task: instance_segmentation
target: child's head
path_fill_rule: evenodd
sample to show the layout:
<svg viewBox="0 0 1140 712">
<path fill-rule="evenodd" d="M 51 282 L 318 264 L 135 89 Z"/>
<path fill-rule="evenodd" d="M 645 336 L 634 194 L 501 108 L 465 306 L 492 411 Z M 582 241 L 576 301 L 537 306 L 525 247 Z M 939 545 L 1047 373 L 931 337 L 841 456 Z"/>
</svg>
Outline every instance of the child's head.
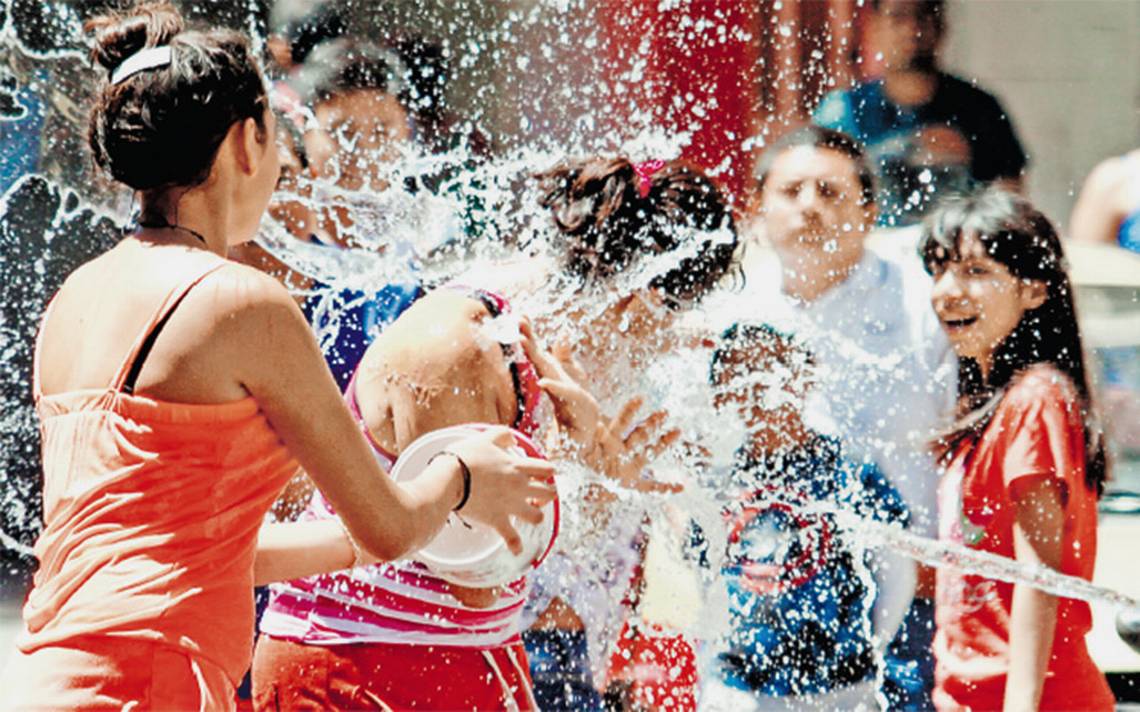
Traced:
<svg viewBox="0 0 1140 712">
<path fill-rule="evenodd" d="M 1061 241 L 1049 220 L 1025 200 L 1004 191 L 991 189 L 946 202 L 925 224 L 921 251 L 925 266 L 934 279 L 932 305 L 958 357 L 975 363 L 986 384 L 1001 388 L 1017 372 L 1035 363 L 1051 363 L 1082 385 L 1085 381 L 1079 334 L 1075 316 L 1071 284 L 1065 269 Z"/>
<path fill-rule="evenodd" d="M 370 347 L 356 391 L 362 410 L 380 409 L 390 423 L 391 444 L 397 453 L 421 435 L 441 428 L 473 422 L 510 426 L 528 432 L 532 405 L 523 365 L 518 363 L 516 347 L 505 347 L 490 322 L 498 315 L 481 296 L 453 289 L 440 289 L 420 299 L 383 332 Z"/>
<path fill-rule="evenodd" d="M 1090 483 L 1099 487 L 1104 477 L 1103 447 L 1089 412 L 1090 391 L 1071 285 L 1060 240 L 1051 222 L 1026 200 L 1007 192 L 992 188 L 945 202 L 925 223 L 920 249 L 925 266 L 934 279 L 932 305 L 959 359 L 961 407 L 963 419 L 950 439 L 952 443 L 984 426 L 997 403 L 996 398 L 1017 374 L 1036 364 L 1049 364 L 1066 375 L 1077 389 L 1085 410 Z"/>
<path fill-rule="evenodd" d="M 654 276 L 648 286 L 660 293 L 666 303 L 674 308 L 702 298 L 734 265 L 734 253 L 737 243 L 733 217 L 726 197 L 713 180 L 695 167 L 680 161 L 634 163 L 627 158 L 596 157 L 562 164 L 538 176 L 542 184 L 541 205 L 552 212 L 567 271 L 585 280 L 607 281 L 656 255 L 676 254 L 679 260 Z"/>
<path fill-rule="evenodd" d="M 767 324 L 737 323 L 728 328 L 720 337 L 711 359 L 710 380 L 714 388 L 715 405 L 719 408 L 736 407 L 748 430 L 750 446 L 761 451 L 775 451 L 802 444 L 809 434 L 802 420 L 803 402 L 812 381 L 812 357 L 793 335 L 781 332 Z"/>
</svg>

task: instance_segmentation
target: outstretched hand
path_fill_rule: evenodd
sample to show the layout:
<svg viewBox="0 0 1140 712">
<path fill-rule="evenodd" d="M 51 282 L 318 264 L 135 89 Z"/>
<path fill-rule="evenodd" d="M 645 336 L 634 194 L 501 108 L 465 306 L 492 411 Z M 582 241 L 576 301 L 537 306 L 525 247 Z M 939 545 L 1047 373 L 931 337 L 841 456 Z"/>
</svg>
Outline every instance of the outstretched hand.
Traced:
<svg viewBox="0 0 1140 712">
<path fill-rule="evenodd" d="M 675 428 L 662 431 L 668 414 L 664 411 L 656 411 L 631 430 L 631 426 L 643 403 L 643 398 L 635 397 L 626 403 L 616 417 L 601 424 L 596 439 L 596 446 L 590 454 L 590 465 L 617 482 L 622 487 L 640 492 L 679 492 L 682 485 L 662 482 L 646 475 L 646 466 L 680 439 L 681 431 Z"/>
<path fill-rule="evenodd" d="M 641 492 L 676 492 L 682 488 L 678 485 L 663 483 L 646 475 L 646 465 L 676 442 L 682 434 L 676 428 L 662 432 L 667 415 L 664 411 L 655 412 L 635 427 L 631 428 L 643 402 L 641 398 L 631 399 L 612 420 L 605 418 L 595 397 L 582 384 L 587 380 L 581 366 L 574 360 L 569 345 L 558 344 L 549 352 L 538 345 L 529 323 L 524 320 L 522 327 L 524 349 L 540 376 L 539 385 L 550 396 L 558 423 L 575 445 L 583 464 L 615 481 L 622 487 Z"/>
</svg>

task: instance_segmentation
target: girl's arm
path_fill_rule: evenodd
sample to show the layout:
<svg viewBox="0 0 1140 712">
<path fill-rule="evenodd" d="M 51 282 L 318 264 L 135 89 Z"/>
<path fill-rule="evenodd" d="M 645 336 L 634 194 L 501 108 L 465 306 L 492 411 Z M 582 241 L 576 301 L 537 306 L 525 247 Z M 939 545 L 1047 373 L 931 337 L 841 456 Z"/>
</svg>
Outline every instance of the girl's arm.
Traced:
<svg viewBox="0 0 1140 712">
<path fill-rule="evenodd" d="M 1057 619 L 1057 598 L 1025 584 L 1019 583 L 1014 586 L 1010 624 L 1009 668 L 1005 691 L 1003 709 L 1007 712 L 1035 711 L 1039 708 L 1045 676 L 1051 655 Z M 1010 491 L 1015 510 L 1015 520 L 1013 528 L 1015 558 L 1020 562 L 1047 566 L 1056 570 L 1061 565 L 1064 512 L 1062 501 L 1062 485 L 1050 475 L 1017 478 L 1011 485 Z"/>
<path fill-rule="evenodd" d="M 258 586 L 351 568 L 359 550 L 361 558 L 356 560 L 358 564 L 372 563 L 376 561 L 350 542 L 343 526 L 335 519 L 271 524 L 263 526 L 259 532 L 254 570 L 254 584 Z"/>
</svg>

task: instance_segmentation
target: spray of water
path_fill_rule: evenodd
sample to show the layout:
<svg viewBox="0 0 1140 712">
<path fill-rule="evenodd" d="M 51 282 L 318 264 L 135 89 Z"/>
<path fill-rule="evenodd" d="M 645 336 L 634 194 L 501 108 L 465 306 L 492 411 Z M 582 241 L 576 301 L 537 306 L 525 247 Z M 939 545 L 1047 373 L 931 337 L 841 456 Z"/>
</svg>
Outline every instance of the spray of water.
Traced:
<svg viewBox="0 0 1140 712">
<path fill-rule="evenodd" d="M 331 343 L 340 327 L 339 314 L 368 298 L 364 293 L 388 283 L 420 281 L 434 285 L 453 280 L 505 289 L 519 312 L 534 319 L 546 340 L 575 343 L 624 296 L 639 292 L 686 257 L 684 250 L 642 261 L 605 286 L 583 286 L 560 271 L 560 248 L 549 227 L 549 215 L 535 204 L 532 176 L 570 155 L 619 152 L 637 159 L 678 156 L 693 136 L 688 130 L 666 132 L 654 126 L 661 118 L 640 106 L 639 91 L 647 88 L 647 44 L 615 74 L 600 52 L 589 68 L 559 63 L 571 45 L 599 46 L 599 30 L 578 0 L 543 0 L 526 9 L 494 12 L 465 3 L 454 14 L 433 6 L 428 17 L 447 16 L 445 53 L 468 90 L 469 126 L 485 122 L 511 128 L 491 160 L 476 155 L 465 143 L 433 155 L 406 145 L 375 173 L 384 190 L 343 188 L 333 177 L 308 178 L 275 199 L 302 202 L 315 216 L 339 211 L 346 247 L 334 249 L 299 239 L 281 222 L 266 218 L 257 242 L 288 267 L 322 285 L 300 293 L 311 300 L 322 343 Z M 0 204 L 2 349 L 5 477 L 0 545 L 8 553 L 31 559 L 29 543 L 38 530 L 37 433 L 29 401 L 30 346 L 41 309 L 67 272 L 114 241 L 112 214 L 121 225 L 129 215 L 129 198 L 92 182 L 74 150 L 83 125 L 78 99 L 93 77 L 81 67 L 83 44 L 78 11 L 65 3 L 5 1 L 0 41 L 15 59 L 0 78 L 0 122 L 27 120 L 21 90 L 56 99 L 56 136 L 37 149 L 46 157 L 36 168 L 50 175 L 12 183 Z M 748 430 L 736 414 L 714 408 L 708 377 L 708 350 L 694 343 L 709 324 L 736 321 L 736 314 L 698 312 L 683 318 L 658 313 L 665 329 L 639 343 L 626 333 L 628 324 L 595 337 L 595 352 L 578 354 L 598 383 L 602 408 L 612 414 L 632 397 L 646 397 L 646 411 L 664 410 L 685 435 L 682 442 L 648 463 L 654 477 L 687 485 L 678 495 L 636 494 L 579 465 L 562 463 L 559 480 L 564 513 L 560 549 L 581 562 L 578 572 L 609 591 L 610 605 L 620 605 L 625 592 L 593 555 L 607 547 L 589 492 L 601 487 L 615 498 L 603 516 L 632 522 L 659 519 L 670 510 L 697 521 L 710 540 L 710 571 L 718 572 L 726 543 L 721 514 L 729 496 L 722 483 Z M 869 604 L 877 588 L 862 555 L 863 546 L 885 548 L 934 566 L 952 566 L 995 579 L 1031 585 L 1053 594 L 1136 609 L 1137 600 L 1056 572 L 936 541 L 837 508 L 828 510 L 854 545 Z M 715 639 L 727 626 L 727 597 L 714 576 L 704 596 L 702 612 L 687 635 Z M 517 78 L 548 77 L 533 100 L 517 105 Z M 867 368 L 890 373 L 900 357 L 868 357 L 859 350 Z M 613 127 L 600 107 L 622 106 L 624 120 Z M 687 101 L 695 122 L 716 103 Z M 713 231 L 685 244 L 729 239 L 726 233 Z M 258 28 L 248 7 L 240 9 L 237 23 Z M 662 3 L 663 11 L 684 13 L 688 2 Z M 773 373 L 750 377 L 769 387 L 781 376 Z M 396 19 L 409 20 L 408 4 L 394 3 Z M 355 301 L 332 297 L 343 289 L 363 293 Z M 68 80 L 53 90 L 43 78 L 45 73 Z M 779 388 L 768 388 L 773 408 L 782 404 Z M 766 143 L 759 135 L 738 137 L 750 146 Z M 471 11 L 475 28 L 463 26 L 463 8 Z M 506 74 L 508 81 L 483 81 L 496 71 Z M 750 314 L 763 314 L 766 304 L 751 304 Z M 631 365 L 630 354 L 641 351 L 642 360 Z M 443 176 L 429 187 L 424 176 Z"/>
</svg>

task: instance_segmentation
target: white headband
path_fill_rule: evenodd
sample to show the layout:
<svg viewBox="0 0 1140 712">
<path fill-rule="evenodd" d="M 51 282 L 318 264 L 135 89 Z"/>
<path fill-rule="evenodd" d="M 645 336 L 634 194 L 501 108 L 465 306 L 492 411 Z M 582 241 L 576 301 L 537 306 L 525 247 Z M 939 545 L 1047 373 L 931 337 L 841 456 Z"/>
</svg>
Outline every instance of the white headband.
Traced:
<svg viewBox="0 0 1140 712">
<path fill-rule="evenodd" d="M 117 84 L 140 72 L 169 65 L 172 60 L 172 49 L 168 44 L 164 46 L 145 48 L 128 57 L 115 68 L 109 77 L 112 85 Z"/>
</svg>

